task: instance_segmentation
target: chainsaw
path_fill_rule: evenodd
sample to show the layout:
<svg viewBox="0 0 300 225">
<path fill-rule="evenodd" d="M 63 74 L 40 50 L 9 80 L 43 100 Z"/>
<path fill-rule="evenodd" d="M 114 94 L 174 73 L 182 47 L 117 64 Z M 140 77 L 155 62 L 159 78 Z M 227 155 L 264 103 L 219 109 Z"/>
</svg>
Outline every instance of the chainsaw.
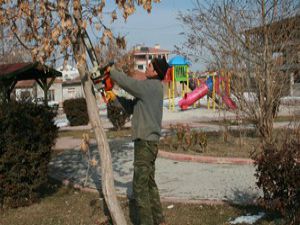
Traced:
<svg viewBox="0 0 300 225">
<path fill-rule="evenodd" d="M 124 109 L 122 105 L 119 101 L 120 98 L 112 91 L 114 84 L 113 80 L 110 77 L 110 73 L 106 70 L 110 67 L 114 65 L 114 62 L 111 62 L 102 67 L 99 64 L 91 41 L 86 31 L 83 31 L 82 35 L 82 39 L 85 46 L 93 67 L 89 72 L 90 76 L 91 81 L 92 80 L 94 87 L 101 95 L 104 101 L 107 105 L 113 105 L 120 108 L 124 111 Z"/>
<path fill-rule="evenodd" d="M 98 69 L 99 73 L 98 77 L 96 73 L 92 73 L 92 74 L 90 77 L 93 83 L 95 88 L 101 95 L 103 99 L 106 104 L 110 101 L 114 101 L 116 98 L 116 94 L 112 91 L 114 84 L 113 80 L 110 78 L 110 74 L 109 73 L 107 70 L 107 68 L 113 66 L 114 64 L 115 63 L 111 62 L 106 65 L 105 66 Z"/>
</svg>

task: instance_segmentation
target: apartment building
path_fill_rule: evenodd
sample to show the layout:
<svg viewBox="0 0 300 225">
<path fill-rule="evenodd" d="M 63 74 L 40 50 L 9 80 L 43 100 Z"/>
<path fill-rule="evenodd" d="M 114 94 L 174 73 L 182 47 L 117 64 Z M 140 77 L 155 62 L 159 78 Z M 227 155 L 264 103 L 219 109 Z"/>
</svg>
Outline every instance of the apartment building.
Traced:
<svg viewBox="0 0 300 225">
<path fill-rule="evenodd" d="M 147 47 L 140 45 L 135 46 L 133 50 L 133 54 L 135 63 L 135 68 L 133 69 L 143 72 L 145 72 L 146 68 L 146 65 L 154 58 L 161 58 L 165 57 L 167 60 L 168 62 L 168 59 L 170 52 L 169 50 L 161 49 L 159 44 L 157 44 L 153 47 Z"/>
</svg>

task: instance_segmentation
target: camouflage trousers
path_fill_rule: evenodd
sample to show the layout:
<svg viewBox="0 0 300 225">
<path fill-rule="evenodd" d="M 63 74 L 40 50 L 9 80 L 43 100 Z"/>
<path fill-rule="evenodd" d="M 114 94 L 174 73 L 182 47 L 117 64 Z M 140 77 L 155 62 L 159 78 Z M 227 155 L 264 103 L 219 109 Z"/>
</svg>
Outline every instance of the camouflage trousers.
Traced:
<svg viewBox="0 0 300 225">
<path fill-rule="evenodd" d="M 133 188 L 133 192 L 137 207 L 140 225 L 157 225 L 165 221 L 164 220 L 160 198 L 157 186 L 155 180 L 155 161 L 157 156 L 158 150 L 158 141 L 154 141 L 136 140 L 134 143 L 134 165 Z"/>
</svg>

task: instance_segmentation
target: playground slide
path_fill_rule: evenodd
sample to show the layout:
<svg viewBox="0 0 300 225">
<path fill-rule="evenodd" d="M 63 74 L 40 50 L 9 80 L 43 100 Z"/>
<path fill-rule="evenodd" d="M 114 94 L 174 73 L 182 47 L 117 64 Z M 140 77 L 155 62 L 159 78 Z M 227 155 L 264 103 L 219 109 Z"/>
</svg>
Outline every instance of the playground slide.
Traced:
<svg viewBox="0 0 300 225">
<path fill-rule="evenodd" d="M 236 108 L 237 110 L 237 107 L 233 100 L 228 96 L 227 95 L 223 95 L 222 98 L 222 100 L 226 105 L 227 106 L 231 109 L 235 110 Z"/>
<path fill-rule="evenodd" d="M 179 105 L 182 110 L 186 109 L 195 102 L 206 95 L 208 95 L 210 98 L 212 94 L 211 91 L 213 88 L 213 81 L 211 77 L 209 77 L 206 82 L 207 83 L 203 83 L 197 88 L 196 89 L 194 84 L 189 86 L 193 91 L 189 93 L 184 95 L 183 99 L 179 100 Z M 231 109 L 236 109 L 237 107 L 233 100 L 227 95 L 221 95 L 219 88 L 216 88 L 216 94 L 219 95 L 226 106 Z M 215 100 L 218 105 L 220 102 L 216 97 Z"/>
<path fill-rule="evenodd" d="M 199 87 L 194 89 L 192 92 L 185 94 L 183 98 L 179 101 L 179 105 L 181 109 L 185 110 L 186 109 L 195 102 L 206 95 L 208 93 L 209 89 L 208 85 L 204 83 L 199 86 Z"/>
</svg>

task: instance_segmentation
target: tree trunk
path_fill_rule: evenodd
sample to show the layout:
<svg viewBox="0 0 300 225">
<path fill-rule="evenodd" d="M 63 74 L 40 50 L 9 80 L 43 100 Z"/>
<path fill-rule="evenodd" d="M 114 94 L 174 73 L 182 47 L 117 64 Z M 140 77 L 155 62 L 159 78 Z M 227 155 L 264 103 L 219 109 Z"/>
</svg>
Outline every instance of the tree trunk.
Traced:
<svg viewBox="0 0 300 225">
<path fill-rule="evenodd" d="M 116 193 L 114 186 L 114 181 L 112 163 L 111 155 L 108 143 L 107 137 L 100 119 L 99 112 L 97 106 L 95 97 L 92 91 L 92 84 L 87 74 L 86 67 L 87 69 L 87 64 L 83 65 L 79 61 L 77 57 L 78 70 L 81 78 L 81 82 L 84 90 L 88 113 L 90 122 L 94 131 L 97 143 L 98 150 L 100 155 L 101 165 L 101 179 L 103 195 L 107 205 L 114 225 L 126 225 L 127 223 L 123 212 L 118 201 Z M 82 42 L 80 44 L 81 47 L 79 51 L 83 52 L 84 46 Z M 76 53 L 75 51 L 75 55 L 83 55 Z"/>
</svg>

